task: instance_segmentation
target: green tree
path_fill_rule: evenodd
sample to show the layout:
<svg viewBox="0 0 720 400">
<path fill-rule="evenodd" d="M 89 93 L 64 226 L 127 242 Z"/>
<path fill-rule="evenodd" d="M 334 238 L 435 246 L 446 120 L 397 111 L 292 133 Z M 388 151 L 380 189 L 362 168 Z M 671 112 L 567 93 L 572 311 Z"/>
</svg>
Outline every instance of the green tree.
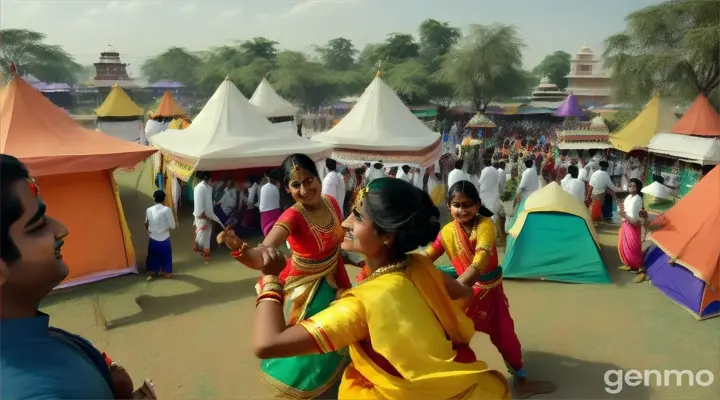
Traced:
<svg viewBox="0 0 720 400">
<path fill-rule="evenodd" d="M 315 110 L 338 95 L 338 89 L 333 80 L 321 63 L 309 60 L 304 53 L 291 51 L 282 51 L 277 58 L 277 69 L 272 72 L 270 79 L 276 90 L 290 100 L 302 104 L 307 110 Z"/>
<path fill-rule="evenodd" d="M 695 0 L 672 0 L 633 12 L 626 17 L 627 27 L 625 31 L 606 38 L 603 56 L 605 65 L 609 68 L 612 74 L 617 101 L 637 103 L 644 102 L 657 89 L 669 94 L 690 99 L 701 92 L 708 96 L 720 85 L 720 7 L 719 1 Z"/>
<path fill-rule="evenodd" d="M 420 54 L 422 58 L 429 67 L 431 71 L 437 70 L 440 65 L 440 57 L 444 56 L 458 41 L 462 37 L 461 29 L 451 26 L 446 22 L 442 22 L 432 19 L 427 19 L 420 24 L 419 29 L 419 38 Z"/>
<path fill-rule="evenodd" d="M 360 53 L 358 57 L 357 62 L 358 66 L 362 69 L 368 71 L 372 70 L 373 73 L 375 73 L 382 58 L 382 54 L 380 52 L 382 45 L 381 43 L 371 43 L 366 45 Z"/>
<path fill-rule="evenodd" d="M 533 68 L 532 73 L 540 79 L 545 76 L 548 76 L 552 82 L 556 84 L 561 89 L 565 89 L 568 85 L 568 80 L 566 77 L 570 71 L 570 61 L 571 55 L 564 51 L 558 50 L 546 56 L 537 66 Z"/>
<path fill-rule="evenodd" d="M 262 58 L 256 58 L 246 65 L 231 71 L 229 75 L 231 79 L 242 93 L 247 97 L 251 97 L 262 78 L 270 73 L 274 67 L 272 61 Z"/>
<path fill-rule="evenodd" d="M 246 64 L 257 58 L 263 58 L 271 61 L 275 60 L 278 54 L 277 45 L 280 43 L 263 37 L 256 37 L 251 40 L 245 41 L 240 44 L 239 48 L 244 54 L 246 58 Z"/>
<path fill-rule="evenodd" d="M 384 78 L 386 82 L 398 95 L 407 105 L 423 105 L 428 103 L 431 98 L 431 89 L 432 79 L 425 65 L 417 59 L 410 59 L 398 64 L 394 65 L 387 73 Z"/>
<path fill-rule="evenodd" d="M 78 79 L 77 75 L 81 73 L 83 68 L 80 64 L 76 63 L 73 57 L 60 46 L 43 43 L 47 35 L 42 33 L 25 29 L 1 29 L 0 34 L 0 70 L 9 75 L 9 65 L 14 62 L 19 74 L 29 73 L 42 81 L 49 82 L 76 83 Z"/>
<path fill-rule="evenodd" d="M 189 87 L 194 88 L 199 70 L 203 65 L 201 58 L 183 48 L 177 47 L 171 47 L 164 52 L 158 55 L 148 59 L 142 64 L 141 69 L 142 73 L 149 81 L 154 82 L 162 79 L 166 79 L 180 82 Z"/>
<path fill-rule="evenodd" d="M 380 45 L 377 49 L 379 60 L 393 64 L 400 63 L 419 56 L 419 45 L 415 41 L 413 36 L 409 34 L 393 33 L 388 36 L 385 42 Z"/>
<path fill-rule="evenodd" d="M 527 88 L 528 81 L 526 72 L 522 70 L 522 50 L 525 46 L 514 25 L 494 24 L 492 25 L 471 25 L 469 33 L 459 44 L 448 53 L 443 62 L 442 73 L 444 79 L 452 85 L 459 98 L 471 101 L 476 110 L 484 112 L 490 102 L 501 97 L 510 97 L 524 93 Z"/>
<path fill-rule="evenodd" d="M 355 66 L 355 56 L 358 52 L 358 51 L 350 40 L 342 37 L 329 40 L 325 46 L 316 49 L 320 55 L 325 67 L 331 70 L 344 71 L 351 69 Z"/>
</svg>

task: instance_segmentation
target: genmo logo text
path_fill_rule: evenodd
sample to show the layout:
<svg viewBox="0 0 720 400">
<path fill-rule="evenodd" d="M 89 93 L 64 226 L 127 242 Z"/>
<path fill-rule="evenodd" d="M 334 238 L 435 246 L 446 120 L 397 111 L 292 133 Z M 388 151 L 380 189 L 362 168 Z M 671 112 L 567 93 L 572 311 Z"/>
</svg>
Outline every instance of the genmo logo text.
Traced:
<svg viewBox="0 0 720 400">
<path fill-rule="evenodd" d="M 605 372 L 604 377 L 605 389 L 608 394 L 617 394 L 621 392 L 624 387 L 636 387 L 640 386 L 653 387 L 675 387 L 696 386 L 706 387 L 711 386 L 714 382 L 714 375 L 712 371 L 706 370 L 693 371 L 687 370 L 632 370 L 609 370 Z"/>
</svg>

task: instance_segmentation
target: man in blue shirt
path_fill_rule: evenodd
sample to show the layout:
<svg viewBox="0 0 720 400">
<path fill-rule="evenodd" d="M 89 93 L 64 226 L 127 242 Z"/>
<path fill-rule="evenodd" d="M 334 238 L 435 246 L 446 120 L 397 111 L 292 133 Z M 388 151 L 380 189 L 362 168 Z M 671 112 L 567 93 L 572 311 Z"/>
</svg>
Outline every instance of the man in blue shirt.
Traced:
<svg viewBox="0 0 720 400">
<path fill-rule="evenodd" d="M 0 399 L 99 399 L 130 398 L 132 394 L 132 382 L 128 374 L 120 367 L 107 365 L 104 355 L 83 338 L 49 326 L 49 316 L 38 311 L 41 300 L 68 275 L 68 266 L 63 262 L 61 249 L 69 230 L 60 222 L 46 215 L 46 206 L 35 183 L 29 176 L 25 165 L 12 156 L 0 154 L 0 271 Z"/>
</svg>

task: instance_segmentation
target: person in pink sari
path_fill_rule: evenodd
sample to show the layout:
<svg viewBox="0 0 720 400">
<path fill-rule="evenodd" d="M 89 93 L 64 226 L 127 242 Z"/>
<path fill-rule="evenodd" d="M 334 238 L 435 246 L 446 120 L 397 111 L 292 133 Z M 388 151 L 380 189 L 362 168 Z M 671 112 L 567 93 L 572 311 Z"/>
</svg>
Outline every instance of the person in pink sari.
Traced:
<svg viewBox="0 0 720 400">
<path fill-rule="evenodd" d="M 618 237 L 618 250 L 620 258 L 623 264 L 619 269 L 625 271 L 630 271 L 639 275 L 635 280 L 636 284 L 646 279 L 646 275 L 644 271 L 644 256 L 642 248 L 642 226 L 647 214 L 643 208 L 643 202 L 641 190 L 643 186 L 640 180 L 634 178 L 629 181 L 628 186 L 629 195 L 618 206 L 618 212 L 622 219 L 621 226 Z"/>
<path fill-rule="evenodd" d="M 266 174 L 267 183 L 262 186 L 260 190 L 258 207 L 260 212 L 260 221 L 263 234 L 266 238 L 271 229 L 284 211 L 280 208 L 280 195 L 278 187 L 278 171 L 272 170 Z"/>
</svg>

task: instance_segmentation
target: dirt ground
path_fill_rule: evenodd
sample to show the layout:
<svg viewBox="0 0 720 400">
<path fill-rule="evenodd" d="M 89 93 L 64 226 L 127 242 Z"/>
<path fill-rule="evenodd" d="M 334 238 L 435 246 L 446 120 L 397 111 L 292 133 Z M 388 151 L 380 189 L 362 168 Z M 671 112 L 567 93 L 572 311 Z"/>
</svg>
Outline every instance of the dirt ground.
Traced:
<svg viewBox="0 0 720 400">
<path fill-rule="evenodd" d="M 254 286 L 257 273 L 232 260 L 224 249 L 215 252 L 208 266 L 191 249 L 192 225 L 188 210 L 183 210 L 180 225 L 172 237 L 174 253 L 174 278 L 147 282 L 142 274 L 121 277 L 56 293 L 45 299 L 43 310 L 51 315 L 54 325 L 82 335 L 125 366 L 137 383 L 146 378 L 153 379 L 161 399 L 269 399 L 275 394 L 259 377 L 258 361 L 250 351 L 250 327 L 254 305 Z M 608 394 L 604 376 L 610 370 L 709 370 L 720 380 L 720 318 L 700 322 L 664 296 L 649 283 L 632 284 L 632 275 L 618 271 L 619 260 L 616 249 L 617 226 L 608 225 L 600 228 L 601 251 L 613 281 L 612 285 L 587 285 L 508 280 L 505 285 L 517 331 L 523 345 L 526 366 L 529 376 L 554 381 L 558 387 L 557 393 L 536 398 L 559 399 L 720 399 L 720 381 L 708 387 L 689 386 L 687 378 L 680 388 L 672 377 L 665 387 L 654 379 L 646 386 L 624 386 L 618 394 Z M 138 173 L 117 173 L 126 216 L 132 232 L 139 266 L 143 269 L 148 240 L 143 226 L 145 208 L 152 204 L 150 179 L 146 170 L 139 181 L 139 191 L 135 190 Z M 472 343 L 477 355 L 495 369 L 505 371 L 501 357 L 485 335 L 477 334 Z"/>
</svg>

